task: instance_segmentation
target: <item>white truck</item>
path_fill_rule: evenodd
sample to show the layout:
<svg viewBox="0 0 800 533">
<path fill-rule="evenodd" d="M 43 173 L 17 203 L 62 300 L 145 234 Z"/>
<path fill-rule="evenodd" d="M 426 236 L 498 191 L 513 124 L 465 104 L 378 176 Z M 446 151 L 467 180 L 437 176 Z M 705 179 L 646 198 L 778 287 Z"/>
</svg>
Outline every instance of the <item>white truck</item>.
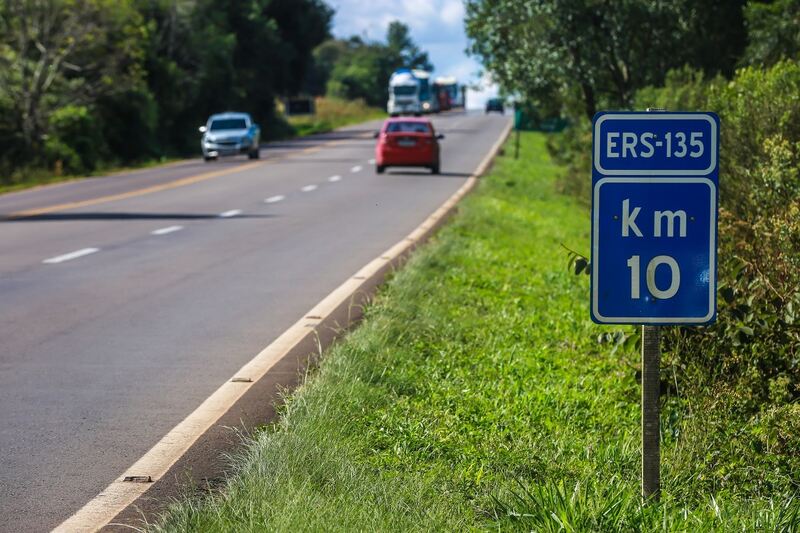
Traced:
<svg viewBox="0 0 800 533">
<path fill-rule="evenodd" d="M 392 116 L 397 116 L 401 114 L 407 114 L 420 115 L 424 113 L 439 112 L 439 103 L 433 90 L 430 73 L 422 70 L 399 69 L 392 74 L 389 81 L 389 98 L 387 108 L 388 113 Z"/>
<path fill-rule="evenodd" d="M 418 115 L 422 113 L 422 106 L 420 100 L 420 82 L 409 69 L 399 69 L 392 74 L 389 81 L 389 98 L 387 108 L 387 112 L 392 116 L 397 116 L 401 114 L 411 114 Z"/>
</svg>

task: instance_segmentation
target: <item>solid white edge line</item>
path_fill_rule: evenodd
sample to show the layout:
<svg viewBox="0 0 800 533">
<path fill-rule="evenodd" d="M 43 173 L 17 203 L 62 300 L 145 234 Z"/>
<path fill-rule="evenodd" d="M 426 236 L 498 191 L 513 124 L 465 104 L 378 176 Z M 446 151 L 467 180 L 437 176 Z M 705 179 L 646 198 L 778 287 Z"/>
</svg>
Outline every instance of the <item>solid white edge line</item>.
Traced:
<svg viewBox="0 0 800 533">
<path fill-rule="evenodd" d="M 265 199 L 264 202 L 269 204 L 270 203 L 276 203 L 281 201 L 285 199 L 285 196 L 281 195 L 276 195 Z"/>
<path fill-rule="evenodd" d="M 166 227 L 158 229 L 151 232 L 152 235 L 160 236 L 179 231 L 183 229 L 183 226 L 177 225 L 176 225 Z"/>
<path fill-rule="evenodd" d="M 328 178 L 329 183 L 330 182 L 337 182 L 341 180 L 342 179 L 341 175 L 335 175 Z"/>
<path fill-rule="evenodd" d="M 56 264 L 75 259 L 98 252 L 101 249 L 97 248 L 85 248 L 76 251 L 46 259 L 41 262 L 48 264 Z"/>
<path fill-rule="evenodd" d="M 235 210 L 231 210 L 223 212 L 218 215 L 221 218 L 229 218 L 237 216 L 241 214 L 243 210 L 237 209 L 233 209 Z"/>
<path fill-rule="evenodd" d="M 362 166 L 358 165 L 355 166 L 351 168 L 351 172 L 354 173 L 360 172 L 362 170 Z"/>
<path fill-rule="evenodd" d="M 317 189 L 317 185 L 315 185 L 311 184 L 313 185 L 308 185 L 301 188 L 301 191 L 304 192 L 309 192 L 313 191 Z"/>
<path fill-rule="evenodd" d="M 96 531 L 103 527 L 120 512 L 146 492 L 153 483 L 132 483 L 123 481 L 126 476 L 150 476 L 153 482 L 161 478 L 169 469 L 192 445 L 203 434 L 221 417 L 284 356 L 308 335 L 312 326 L 323 321 L 336 309 L 354 294 L 389 262 L 402 255 L 427 235 L 428 231 L 458 203 L 477 183 L 477 177 L 484 173 L 508 135 L 513 125 L 510 121 L 475 171 L 458 190 L 410 234 L 373 260 L 349 278 L 303 316 L 321 317 L 310 322 L 305 318 L 300 319 L 233 375 L 250 377 L 251 382 L 240 382 L 226 381 L 194 411 L 170 431 L 142 457 L 98 495 L 52 531 L 60 532 Z"/>
</svg>

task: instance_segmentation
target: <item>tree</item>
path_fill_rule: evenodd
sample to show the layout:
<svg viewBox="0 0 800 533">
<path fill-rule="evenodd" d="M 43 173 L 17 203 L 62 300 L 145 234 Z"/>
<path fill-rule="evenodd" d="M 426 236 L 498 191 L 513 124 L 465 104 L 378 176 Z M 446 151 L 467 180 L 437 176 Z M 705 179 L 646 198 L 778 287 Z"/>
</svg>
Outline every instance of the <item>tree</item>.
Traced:
<svg viewBox="0 0 800 533">
<path fill-rule="evenodd" d="M 284 125 L 274 114 L 275 96 L 292 95 L 304 88 L 313 62 L 313 50 L 328 38 L 332 11 L 323 0 L 0 0 L 0 144 L 5 148 L 0 155 L 0 175 L 11 175 L 18 167 L 61 163 L 66 171 L 80 172 L 100 162 L 126 162 L 167 154 L 185 154 L 197 151 L 197 127 L 212 113 L 233 109 L 250 112 L 261 124 L 264 137 L 284 131 Z"/>
<path fill-rule="evenodd" d="M 184 154 L 197 150 L 197 127 L 212 113 L 234 109 L 250 112 L 260 124 L 265 138 L 281 132 L 281 121 L 274 116 L 275 96 L 295 94 L 306 86 L 314 48 L 328 37 L 332 11 L 320 0 L 135 0 L 149 30 L 145 61 L 148 89 L 157 105 L 158 126 L 152 134 L 157 138 L 156 146 L 162 151 Z M 148 101 L 143 95 L 131 95 L 145 107 Z M 113 113 L 106 122 L 115 118 Z"/>
<path fill-rule="evenodd" d="M 333 96 L 348 99 L 362 98 L 370 105 L 383 107 L 386 103 L 389 78 L 394 71 L 400 68 L 417 68 L 429 70 L 433 69 L 426 52 L 421 50 L 412 40 L 408 26 L 395 20 L 388 25 L 386 43 L 374 42 L 366 42 L 356 35 L 347 40 L 330 41 L 316 51 L 317 63 L 316 69 L 317 73 L 329 72 L 326 91 Z"/>
<path fill-rule="evenodd" d="M 0 5 L 0 88 L 18 131 L 25 152 L 30 155 L 41 143 L 46 132 L 49 113 L 60 106 L 90 104 L 100 95 L 113 93 L 121 86 L 136 85 L 142 78 L 140 43 L 143 35 L 141 19 L 129 0 L 17 0 Z"/>
<path fill-rule="evenodd" d="M 429 60 L 427 52 L 422 51 L 411 38 L 409 26 L 399 21 L 392 21 L 387 28 L 387 47 L 389 54 L 395 56 L 396 60 L 397 68 L 404 67 L 413 69 L 432 70 L 433 68 Z"/>
<path fill-rule="evenodd" d="M 323 96 L 326 92 L 326 85 L 331 76 L 334 68 L 338 62 L 348 51 L 348 41 L 337 39 L 329 39 L 320 45 L 314 50 L 312 63 L 307 76 L 305 90 L 310 94 L 316 96 Z M 360 43 L 360 38 L 356 38 Z"/>
<path fill-rule="evenodd" d="M 584 115 L 591 117 L 599 107 L 630 107 L 635 89 L 648 85 L 659 85 L 669 69 L 687 64 L 711 70 L 732 71 L 736 59 L 734 50 L 740 50 L 743 42 L 741 11 L 742 0 L 730 0 L 722 15 L 715 12 L 717 0 L 663 2 L 655 0 L 626 0 L 619 2 L 604 0 L 467 0 L 467 32 L 472 41 L 470 51 L 481 59 L 487 70 L 509 91 L 521 94 L 540 107 L 556 104 L 572 108 L 577 97 Z M 725 20 L 730 27 L 727 34 L 740 40 L 721 47 L 719 36 L 710 36 L 702 30 L 703 22 L 715 17 Z"/>
<path fill-rule="evenodd" d="M 745 63 L 752 65 L 759 65 L 770 66 L 782 59 L 796 58 L 800 57 L 800 0 L 778 0 L 774 2 L 749 2 L 746 8 L 745 14 L 749 37 L 749 41 L 745 55 Z"/>
<path fill-rule="evenodd" d="M 321 0 L 269 0 L 263 10 L 263 17 L 273 21 L 277 26 L 284 54 L 283 59 L 285 67 L 284 83 L 280 90 L 287 95 L 293 95 L 302 90 L 305 81 L 313 65 L 313 51 L 321 43 L 330 38 L 330 26 L 333 15 L 332 9 Z"/>
<path fill-rule="evenodd" d="M 743 56 L 747 43 L 747 28 L 745 22 L 744 10 L 747 0 L 682 0 L 680 24 L 686 25 L 686 36 L 681 43 L 684 48 L 683 58 L 686 64 L 702 71 L 711 78 L 718 73 L 730 78 L 733 75 Z"/>
</svg>

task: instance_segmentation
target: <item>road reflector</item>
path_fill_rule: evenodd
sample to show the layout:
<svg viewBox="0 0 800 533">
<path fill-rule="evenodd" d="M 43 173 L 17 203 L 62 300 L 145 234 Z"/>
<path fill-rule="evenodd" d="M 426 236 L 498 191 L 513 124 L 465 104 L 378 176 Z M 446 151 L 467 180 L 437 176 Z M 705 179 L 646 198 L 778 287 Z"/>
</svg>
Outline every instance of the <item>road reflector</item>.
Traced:
<svg viewBox="0 0 800 533">
<path fill-rule="evenodd" d="M 139 476 L 133 475 L 135 476 L 126 476 L 123 478 L 123 482 L 142 483 L 152 483 L 153 481 L 150 475 L 144 476 Z"/>
</svg>

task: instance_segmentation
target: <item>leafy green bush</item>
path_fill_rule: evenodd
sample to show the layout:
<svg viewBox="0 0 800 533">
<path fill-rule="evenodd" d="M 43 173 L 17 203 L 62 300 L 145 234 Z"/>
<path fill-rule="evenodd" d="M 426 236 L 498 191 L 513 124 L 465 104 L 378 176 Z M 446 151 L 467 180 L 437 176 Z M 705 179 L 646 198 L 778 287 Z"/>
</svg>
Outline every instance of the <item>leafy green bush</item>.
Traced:
<svg viewBox="0 0 800 533">
<path fill-rule="evenodd" d="M 571 126 L 562 133 L 549 138 L 548 147 L 552 157 L 566 168 L 557 185 L 558 191 L 577 197 L 588 206 L 591 199 L 591 151 L 592 133 L 590 121 L 581 114 L 573 113 L 570 120 Z M 667 74 L 664 87 L 647 87 L 636 92 L 633 108 L 639 110 L 650 108 L 663 108 L 671 110 L 695 110 L 708 108 L 709 87 L 718 87 L 728 82 L 719 76 L 710 81 L 706 80 L 702 72 L 687 68 L 672 70 Z"/>
<path fill-rule="evenodd" d="M 54 166 L 58 160 L 66 173 L 75 174 L 94 170 L 97 166 L 104 143 L 101 131 L 97 123 L 96 116 L 85 106 L 68 105 L 58 109 L 49 117 L 50 133 L 45 142 L 45 156 L 50 167 Z"/>
<path fill-rule="evenodd" d="M 153 96 L 146 88 L 136 87 L 101 99 L 98 104 L 98 115 L 103 126 L 102 131 L 109 153 L 104 159 L 127 164 L 133 162 L 146 160 L 160 155 L 160 148 L 157 144 L 158 134 L 158 115 L 159 107 Z"/>
<path fill-rule="evenodd" d="M 796 412 L 795 403 L 800 397 L 800 199 L 800 63 L 785 60 L 768 69 L 750 67 L 739 70 L 730 82 L 721 77 L 706 79 L 699 73 L 686 68 L 670 73 L 663 88 L 646 88 L 637 92 L 635 108 L 662 107 L 671 110 L 707 110 L 717 112 L 721 119 L 721 149 L 719 241 L 719 299 L 717 324 L 706 328 L 666 328 L 664 364 L 670 367 L 682 396 L 694 405 L 694 410 L 683 414 L 701 418 L 712 428 L 720 417 L 739 417 L 755 434 L 779 432 L 781 445 L 768 445 L 739 436 L 745 449 L 764 447 L 765 470 L 774 454 L 781 456 L 782 472 L 800 467 L 790 459 L 800 453 L 800 436 L 796 432 L 771 429 L 777 419 L 788 420 L 784 413 Z M 550 144 L 570 165 L 571 171 L 561 181 L 561 189 L 588 199 L 591 131 L 584 123 Z M 733 437 L 727 434 L 716 437 L 726 439 Z M 730 472 L 720 478 L 731 479 Z"/>
<path fill-rule="evenodd" d="M 592 131 L 590 121 L 582 115 L 576 115 L 572 121 L 572 125 L 561 133 L 550 137 L 548 141 L 548 149 L 552 157 L 561 165 L 565 167 L 556 185 L 557 191 L 576 197 L 588 206 L 591 200 L 591 153 Z"/>
<path fill-rule="evenodd" d="M 639 97 L 655 98 L 661 106 L 671 109 L 710 109 L 721 116 L 721 211 L 719 225 L 719 316 L 717 325 L 707 328 L 671 328 L 667 336 L 667 346 L 687 364 L 692 383 L 735 394 L 734 410 L 743 415 L 754 413 L 774 403 L 782 404 L 800 398 L 800 367 L 798 363 L 800 332 L 797 313 L 800 308 L 800 126 L 800 64 L 786 60 L 767 70 L 752 67 L 740 70 L 731 82 L 717 79 L 707 82 L 697 77 L 659 89 L 650 89 Z"/>
</svg>

